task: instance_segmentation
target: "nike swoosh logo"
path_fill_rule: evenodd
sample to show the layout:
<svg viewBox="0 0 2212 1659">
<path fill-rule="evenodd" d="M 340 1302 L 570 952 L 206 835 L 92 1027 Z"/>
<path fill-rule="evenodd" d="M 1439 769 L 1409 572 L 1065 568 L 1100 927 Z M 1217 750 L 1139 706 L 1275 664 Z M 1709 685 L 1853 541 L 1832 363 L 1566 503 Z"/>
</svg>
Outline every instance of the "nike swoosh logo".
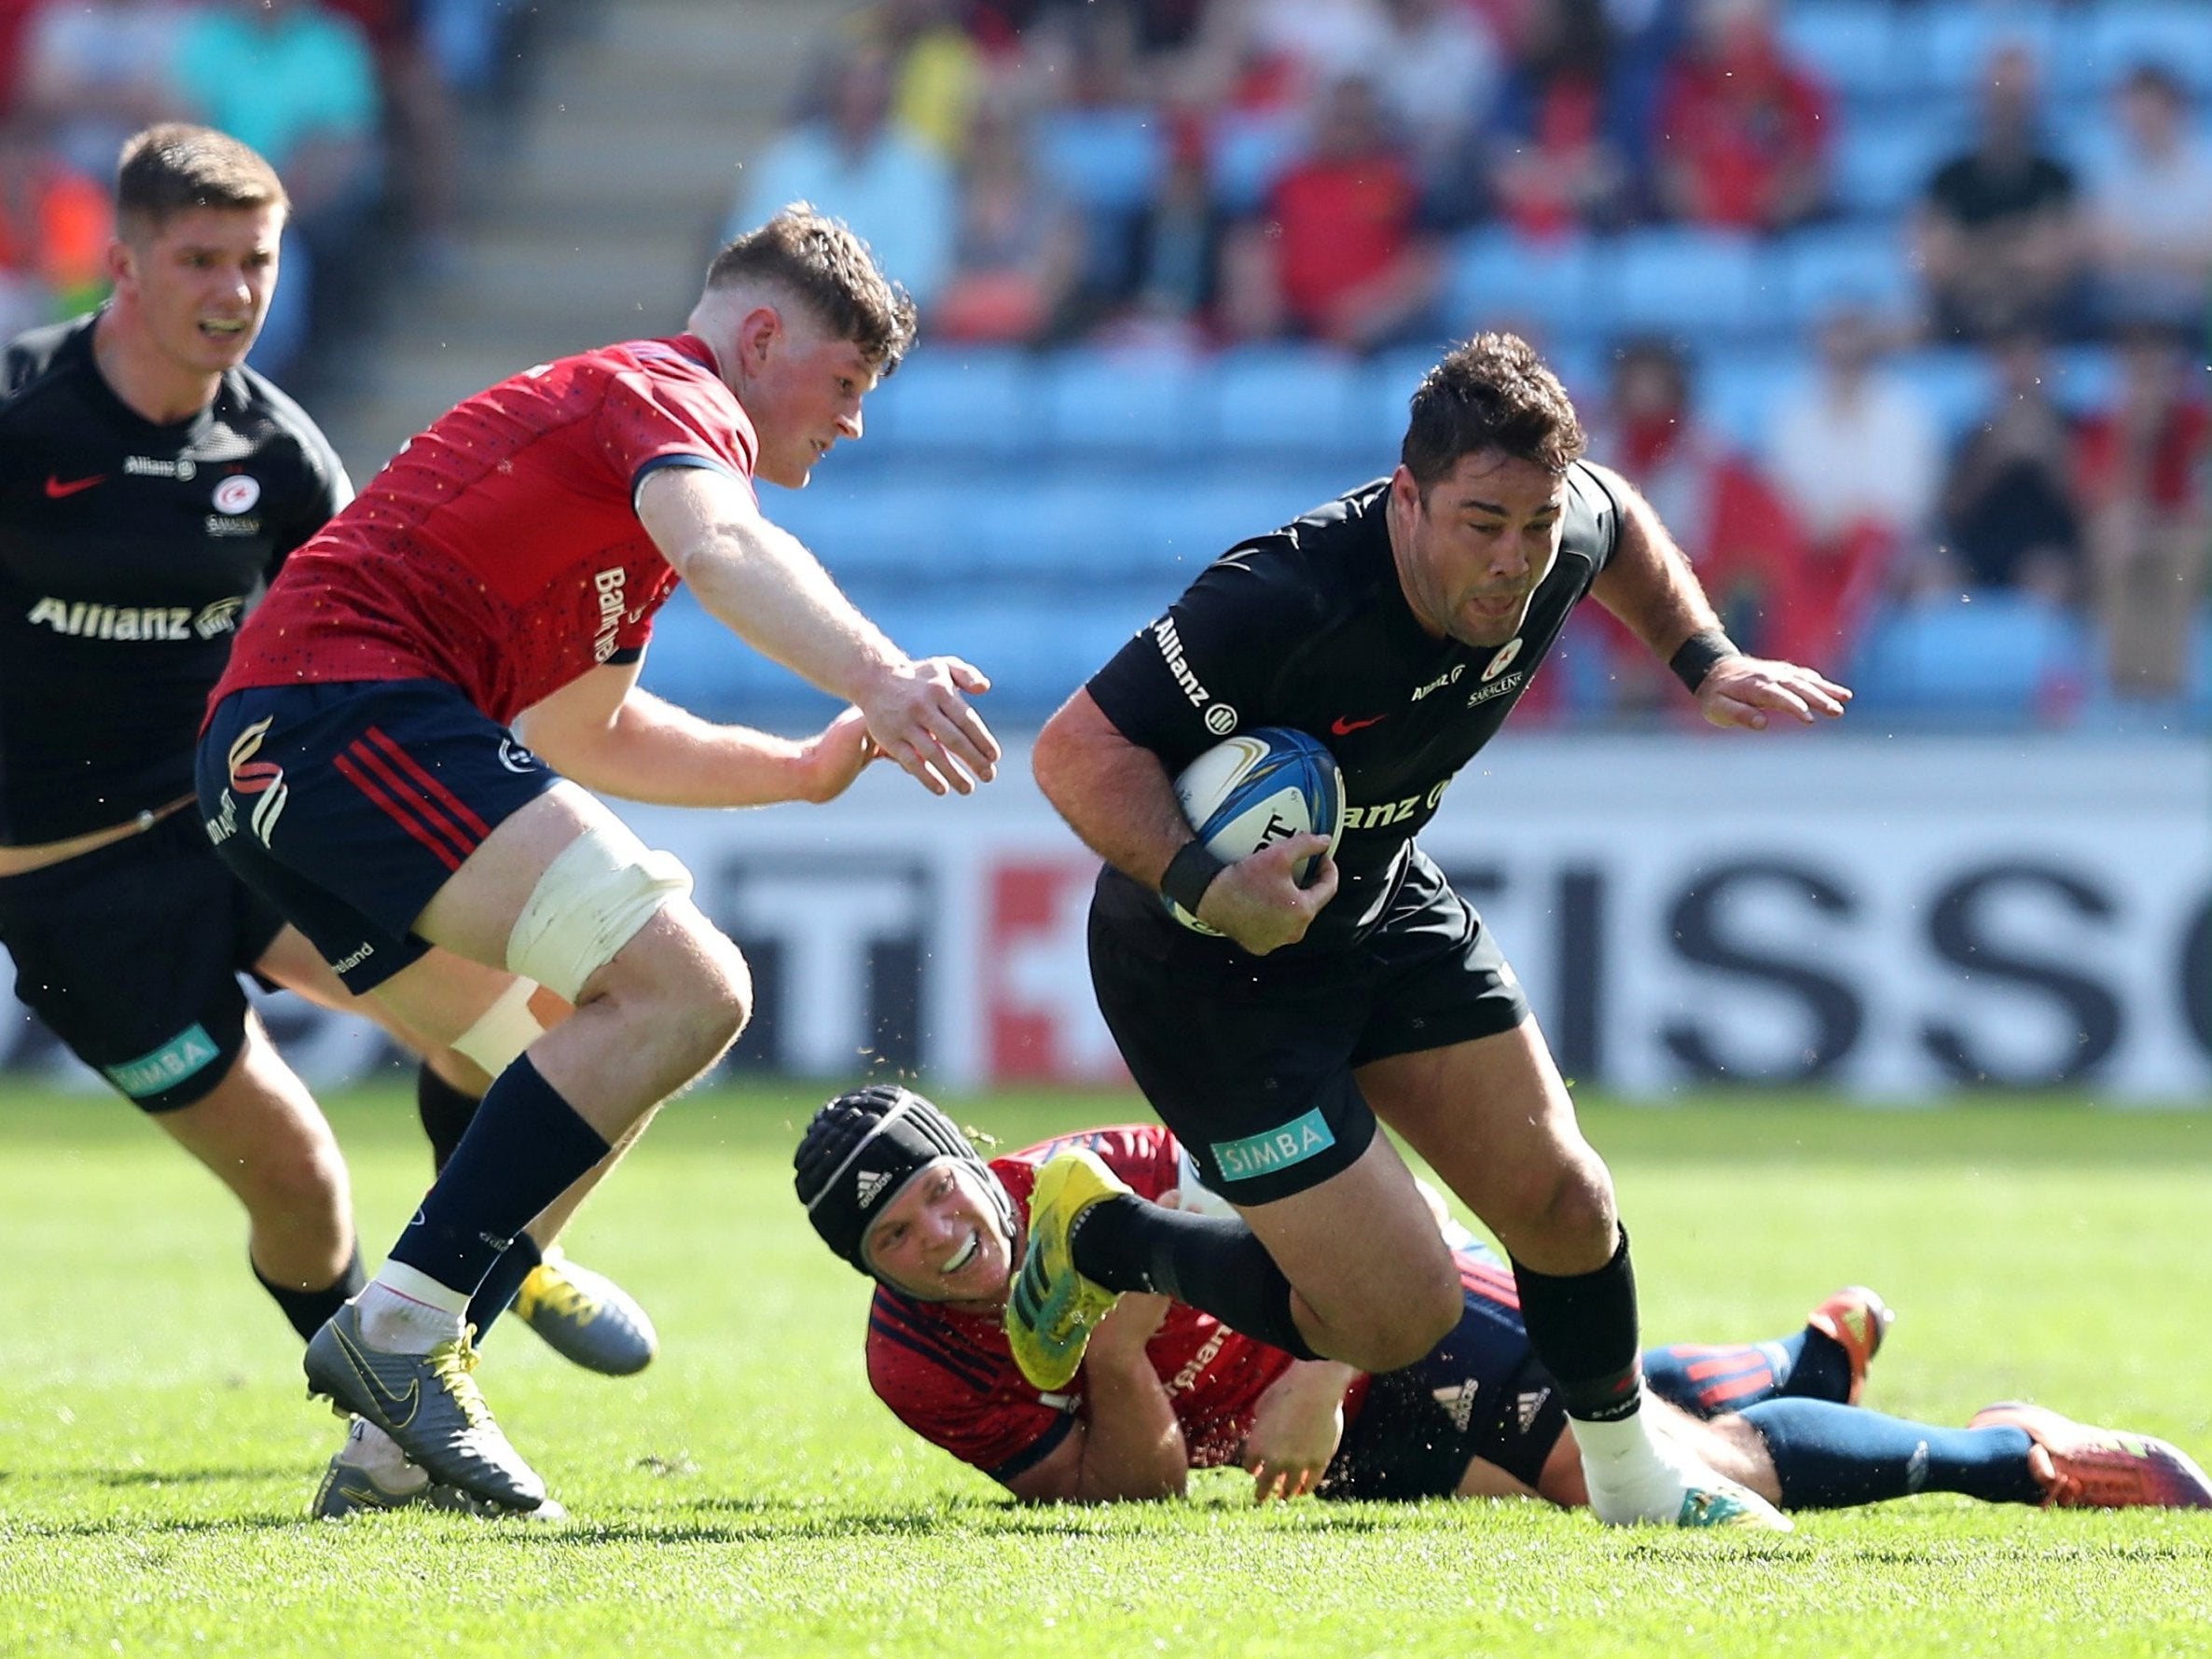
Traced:
<svg viewBox="0 0 2212 1659">
<path fill-rule="evenodd" d="M 366 1358 L 343 1331 L 334 1328 L 332 1334 L 349 1362 L 384 1410 L 387 1419 L 385 1426 L 393 1430 L 403 1429 L 412 1420 L 420 1403 L 421 1385 L 419 1380 L 410 1381 L 405 1394 L 394 1394 L 383 1385 Z"/>
<path fill-rule="evenodd" d="M 1388 714 L 1357 720 L 1341 716 L 1333 721 L 1330 729 L 1333 735 L 1343 736 L 1374 725 L 1387 718 Z"/>
<path fill-rule="evenodd" d="M 48 499 L 59 500 L 74 495 L 105 481 L 104 474 L 64 482 L 50 474 L 45 482 L 44 492 Z"/>
</svg>

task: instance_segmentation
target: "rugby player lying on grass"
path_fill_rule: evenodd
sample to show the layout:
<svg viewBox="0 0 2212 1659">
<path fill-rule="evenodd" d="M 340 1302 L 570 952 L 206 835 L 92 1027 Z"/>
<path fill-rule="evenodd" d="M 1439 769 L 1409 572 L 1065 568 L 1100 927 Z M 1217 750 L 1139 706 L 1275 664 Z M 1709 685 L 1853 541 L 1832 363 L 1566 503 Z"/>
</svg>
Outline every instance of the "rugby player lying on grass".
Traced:
<svg viewBox="0 0 2212 1659">
<path fill-rule="evenodd" d="M 987 1162 L 944 1113 L 911 1090 L 878 1085 L 840 1097 L 816 1113 L 795 1156 L 797 1194 L 831 1250 L 877 1281 L 866 1348 L 871 1386 L 906 1425 L 1031 1501 L 1110 1501 L 1181 1495 L 1190 1469 L 1238 1464 L 1254 1474 L 1256 1498 L 1416 1499 L 1437 1496 L 1540 1496 L 1569 1507 L 1585 1502 L 1581 1463 L 1556 1390 L 1530 1353 L 1509 1267 L 1443 1215 L 1464 1289 L 1464 1313 L 1455 1332 L 1415 1366 L 1370 1376 L 1332 1362 L 1300 1362 L 1163 1296 L 1127 1294 L 1094 1335 L 1074 1387 L 1044 1395 L 1022 1379 L 1001 1325 L 1037 1168 L 1073 1144 L 1089 1149 L 1132 1193 L 1108 1202 L 1164 1201 L 1202 1209 L 1204 1195 L 1171 1135 L 1161 1126 L 1110 1127 L 1059 1139 Z M 1984 1500 L 2074 1507 L 2212 1507 L 2212 1484 L 2185 1454 L 2160 1440 L 2080 1425 L 2044 1407 L 2011 1403 L 1985 1407 L 1965 1430 L 1906 1422 L 1856 1405 L 1890 1315 L 1873 1292 L 1852 1288 L 1826 1299 L 1796 1334 L 1753 1345 L 1647 1349 L 1643 1363 L 1668 1428 L 1716 1471 L 1789 1510 L 1854 1506 L 1930 1490 Z"/>
</svg>

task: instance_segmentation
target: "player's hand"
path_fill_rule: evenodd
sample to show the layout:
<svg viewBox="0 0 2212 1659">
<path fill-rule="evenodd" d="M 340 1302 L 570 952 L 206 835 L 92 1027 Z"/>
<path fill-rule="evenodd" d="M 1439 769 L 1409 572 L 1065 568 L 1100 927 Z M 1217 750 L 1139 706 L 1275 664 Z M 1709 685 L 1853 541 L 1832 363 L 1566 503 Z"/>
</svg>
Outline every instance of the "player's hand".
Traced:
<svg viewBox="0 0 2212 1659">
<path fill-rule="evenodd" d="M 1257 957 L 1302 940 L 1313 919 L 1335 896 L 1339 878 L 1334 861 L 1326 857 L 1328 837 L 1307 832 L 1278 841 L 1224 868 L 1205 890 L 1197 916 Z M 1292 872 L 1297 862 L 1310 855 L 1320 855 L 1309 884 L 1300 888 Z"/>
<path fill-rule="evenodd" d="M 1131 1293 L 1122 1295 L 1111 1312 L 1099 1323 L 1089 1339 L 1087 1357 L 1099 1357 L 1111 1362 L 1141 1361 L 1145 1346 L 1157 1332 L 1172 1304 L 1167 1296 L 1144 1293 Z"/>
<path fill-rule="evenodd" d="M 1254 1476 L 1254 1503 L 1300 1497 L 1317 1488 L 1338 1447 L 1344 1429 L 1343 1395 L 1357 1374 L 1352 1368 L 1332 1362 L 1301 1362 L 1288 1369 L 1261 1395 L 1240 1455 L 1240 1462 Z"/>
<path fill-rule="evenodd" d="M 827 802 L 843 794 L 871 761 L 882 753 L 868 732 L 864 713 L 855 707 L 847 709 L 818 734 L 799 744 L 800 798 L 814 803 Z"/>
<path fill-rule="evenodd" d="M 1695 693 L 1701 712 L 1707 721 L 1717 726 L 1763 730 L 1777 714 L 1808 725 L 1840 716 L 1853 695 L 1849 689 L 1800 664 L 1739 655 L 1721 658 L 1708 672 Z"/>
<path fill-rule="evenodd" d="M 1002 752 L 998 742 L 964 695 L 988 691 L 988 676 L 960 658 L 941 657 L 907 661 L 886 670 L 858 701 L 870 734 L 879 750 L 935 795 L 972 793 L 978 783 L 992 781 Z"/>
</svg>

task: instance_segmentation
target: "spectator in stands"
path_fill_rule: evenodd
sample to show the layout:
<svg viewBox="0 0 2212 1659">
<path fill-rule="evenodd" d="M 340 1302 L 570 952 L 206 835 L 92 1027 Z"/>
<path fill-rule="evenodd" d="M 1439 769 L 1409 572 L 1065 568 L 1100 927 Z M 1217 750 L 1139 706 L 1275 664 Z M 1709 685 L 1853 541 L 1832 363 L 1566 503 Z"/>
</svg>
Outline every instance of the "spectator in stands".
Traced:
<svg viewBox="0 0 2212 1659">
<path fill-rule="evenodd" d="M 1979 134 L 1974 148 L 1943 163 L 1932 177 L 1915 222 L 1916 255 L 1925 269 L 1931 331 L 1939 338 L 1982 340 L 2023 331 L 2048 335 L 2072 333 L 2079 319 L 2082 247 L 2075 179 L 2067 168 L 2043 149 L 2038 136 L 2039 83 L 2035 60 L 2025 48 L 2009 45 L 1993 53 L 1984 81 Z"/>
<path fill-rule="evenodd" d="M 1733 639 L 1753 655 L 1766 656 L 1801 639 L 1812 643 L 1814 663 L 1834 663 L 1833 626 L 1806 618 L 1810 552 L 1790 506 L 1753 464 L 1702 424 L 1694 408 L 1690 366 L 1680 351 L 1669 341 L 1647 339 L 1629 341 L 1616 354 L 1602 435 L 1593 440 L 1590 451 L 1632 477 L 1676 535 Z M 1653 711 L 1680 704 L 1670 677 L 1634 637 L 1600 611 L 1595 615 L 1609 642 L 1611 681 L 1617 704 L 1624 710 Z"/>
<path fill-rule="evenodd" d="M 892 113 L 893 123 L 952 164 L 958 164 L 968 140 L 970 124 L 987 87 L 984 54 L 975 37 L 962 27 L 956 0 L 877 0 L 848 19 L 843 26 L 849 38 L 882 51 L 892 66 Z"/>
<path fill-rule="evenodd" d="M 460 210 L 459 189 L 465 167 L 460 131 L 460 110 L 446 69 L 425 34 L 423 0 L 326 0 L 330 9 L 357 23 L 371 50 L 377 79 L 388 110 L 394 203 L 404 214 L 412 251 L 422 266 L 435 270 L 453 264 Z"/>
<path fill-rule="evenodd" d="M 1164 177 L 1149 208 L 1137 241 L 1133 303 L 1109 325 L 1108 335 L 1126 343 L 1196 347 L 1211 338 L 1225 218 L 1215 202 L 1203 132 L 1195 123 L 1182 123 Z"/>
<path fill-rule="evenodd" d="M 1784 632 L 1796 660 L 1840 665 L 1847 661 L 1859 631 L 1890 573 L 1923 546 L 1941 481 L 1940 437 L 1932 411 L 1908 382 L 1882 371 L 1883 341 L 1868 314 L 1846 307 L 1826 316 L 1818 329 L 1818 373 L 1811 385 L 1775 410 L 1766 459 L 1769 471 L 1805 534 L 1806 555 Z"/>
<path fill-rule="evenodd" d="M 1476 205 L 1458 182 L 1474 172 L 1472 147 L 1479 131 L 1486 128 L 1504 69 L 1500 48 L 1482 17 L 1460 0 L 1388 0 L 1382 15 L 1387 35 L 1376 66 L 1377 88 L 1384 106 L 1401 132 L 1408 133 L 1416 168 L 1431 200 L 1441 197 L 1468 208 Z"/>
<path fill-rule="evenodd" d="M 2159 700 L 2178 697 L 2187 689 L 2191 634 L 2203 607 L 2212 540 L 2212 432 L 2187 337 L 2172 328 L 2144 323 L 2131 327 L 2122 339 L 2120 381 L 2112 407 L 2081 422 L 2075 440 L 2076 486 L 2085 512 L 2091 598 L 2104 638 L 2108 673 L 2114 694 L 2127 699 Z"/>
<path fill-rule="evenodd" d="M 149 124 L 180 115 L 184 99 L 172 73 L 184 12 L 170 0 L 48 0 L 33 13 L 22 36 L 19 95 L 21 112 L 42 125 L 71 168 L 101 180 L 111 174 L 124 140 Z"/>
<path fill-rule="evenodd" d="M 2067 419 L 2049 394 L 2050 366 L 2042 340 L 2032 333 L 2015 332 L 1998 340 L 1990 349 L 1999 385 L 1995 408 L 1972 427 L 1956 452 L 1940 497 L 1940 522 L 1948 560 L 1929 571 L 1929 587 L 2020 588 L 2061 603 L 2072 602 L 2079 591 L 2082 530 L 2071 485 L 2071 435 Z"/>
<path fill-rule="evenodd" d="M 1790 60 L 1775 35 L 1766 0 L 1698 0 L 1691 38 L 1664 75 L 1652 127 L 1656 192 L 1665 213 L 1680 221 L 1713 228 L 1773 233 L 1802 223 L 1821 210 L 1827 194 L 1827 93 L 1809 73 Z"/>
<path fill-rule="evenodd" d="M 1233 338 L 1252 339 L 1292 335 L 1366 352 L 1418 336 L 1432 327 L 1441 271 L 1441 255 L 1420 218 L 1420 190 L 1409 157 L 1389 132 L 1372 80 L 1351 76 L 1333 83 L 1321 95 L 1309 152 L 1277 180 L 1260 221 L 1237 228 L 1224 249 L 1224 323 Z"/>
<path fill-rule="evenodd" d="M 114 229 L 110 192 L 104 182 L 75 169 L 29 118 L 0 116 L 0 325 L 7 325 L 6 339 L 23 329 L 89 310 L 98 302 L 105 284 L 105 258 Z"/>
<path fill-rule="evenodd" d="M 1528 14 L 1519 53 L 1500 94 L 1491 139 L 1490 186 L 1498 212 L 1523 234 L 1551 238 L 1580 228 L 1612 228 L 1636 216 L 1638 186 L 1632 159 L 1640 150 L 1640 136 L 1628 122 L 1614 67 L 1614 43 L 1602 0 L 1547 0 Z"/>
<path fill-rule="evenodd" d="M 804 201 L 845 223 L 869 243 L 882 268 L 897 272 L 919 305 L 927 306 L 940 294 L 949 272 L 957 204 L 950 170 L 937 155 L 891 124 L 892 63 L 879 49 L 864 46 L 845 52 L 832 69 L 826 110 L 821 117 L 788 130 L 742 174 L 740 197 L 733 204 L 722 235 L 727 241 L 791 201 Z"/>
<path fill-rule="evenodd" d="M 313 0 L 228 0 L 190 12 L 177 42 L 176 76 L 193 118 L 229 134 L 264 155 L 283 179 L 293 205 L 286 229 L 287 287 L 311 272 L 309 340 L 322 348 L 364 324 L 363 309 L 375 287 L 376 216 L 381 201 L 380 95 L 370 45 L 359 25 Z"/>
<path fill-rule="evenodd" d="M 1081 254 L 1081 233 L 1067 205 L 1040 179 L 1031 160 L 1029 134 L 1003 97 L 987 100 L 975 113 L 961 170 L 951 275 L 932 316 L 933 330 L 946 339 L 1004 343 L 1040 341 L 1062 317 L 1075 283 Z"/>
<path fill-rule="evenodd" d="M 2189 94 L 2180 81 L 2162 66 L 2144 64 L 2126 76 L 2115 97 L 2121 143 L 2091 176 L 2088 193 L 2090 234 L 2100 317 L 2108 324 L 2140 321 L 2201 325 L 2212 297 L 2212 147 L 2193 132 Z"/>
</svg>

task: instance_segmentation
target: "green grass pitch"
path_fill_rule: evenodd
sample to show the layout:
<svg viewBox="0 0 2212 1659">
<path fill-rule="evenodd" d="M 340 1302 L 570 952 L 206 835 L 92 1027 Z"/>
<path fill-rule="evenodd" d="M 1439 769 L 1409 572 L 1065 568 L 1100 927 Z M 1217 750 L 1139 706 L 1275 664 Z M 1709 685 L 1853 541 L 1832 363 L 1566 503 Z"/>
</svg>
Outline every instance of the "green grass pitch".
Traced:
<svg viewBox="0 0 2212 1659">
<path fill-rule="evenodd" d="M 906 1434 L 867 1393 L 859 1359 L 865 1286 L 814 1241 L 790 1195 L 787 1154 L 815 1093 L 723 1089 L 675 1105 L 573 1232 L 574 1253 L 637 1290 L 657 1318 L 665 1352 L 642 1378 L 609 1382 L 569 1369 L 511 1320 L 490 1344 L 482 1376 L 504 1420 L 577 1518 L 541 1528 L 409 1513 L 318 1528 L 300 1517 L 339 1427 L 302 1400 L 293 1339 L 244 1271 L 242 1220 L 216 1185 L 115 1100 L 30 1098 L 16 1085 L 0 1115 L 0 1653 L 480 1654 L 1657 1654 L 2212 1653 L 2212 1514 L 2039 1513 L 1939 1497 L 1803 1519 L 1796 1536 L 1758 1540 L 1616 1531 L 1534 1504 L 1247 1507 L 1239 1476 L 1201 1477 L 1191 1504 L 1104 1511 L 1018 1511 L 988 1482 Z M 1943 1423 L 2017 1394 L 2212 1450 L 2212 1283 L 2203 1220 L 2212 1185 L 2212 1114 L 2115 1114 L 2040 1101 L 1885 1114 L 1752 1099 L 1638 1112 L 1586 1104 L 1590 1135 L 1613 1164 L 1635 1236 L 1650 1339 L 1721 1341 L 1780 1334 L 1836 1284 L 1873 1283 L 1901 1312 L 1868 1403 Z M 411 1205 L 428 1168 L 408 1101 L 395 1089 L 335 1101 L 372 1261 Z M 1128 1096 L 948 1101 L 1011 1146 L 1058 1128 L 1138 1114 Z"/>
</svg>

